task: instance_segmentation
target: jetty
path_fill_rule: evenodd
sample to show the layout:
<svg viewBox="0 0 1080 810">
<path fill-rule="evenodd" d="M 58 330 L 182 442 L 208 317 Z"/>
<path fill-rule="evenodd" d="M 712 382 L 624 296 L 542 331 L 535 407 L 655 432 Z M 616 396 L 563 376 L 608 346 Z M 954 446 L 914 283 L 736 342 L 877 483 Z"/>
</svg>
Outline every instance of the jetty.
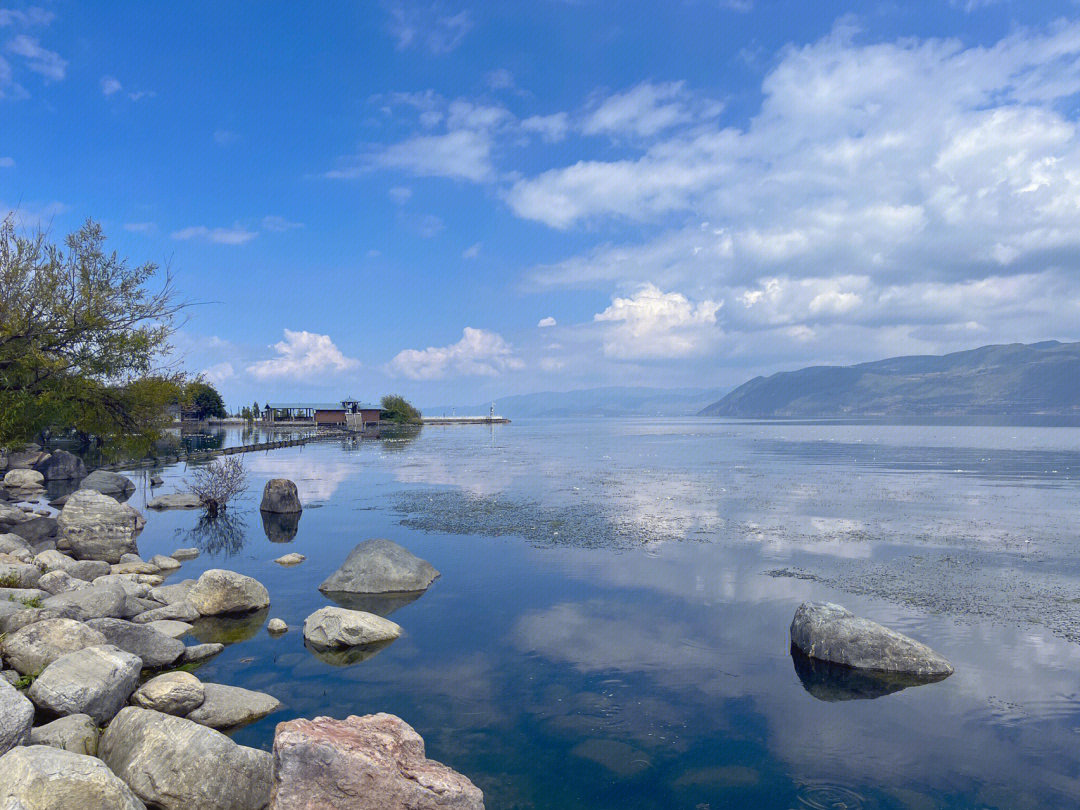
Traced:
<svg viewBox="0 0 1080 810">
<path fill-rule="evenodd" d="M 505 417 L 494 415 L 486 416 L 423 416 L 421 421 L 423 425 L 474 425 L 497 424 L 509 424 L 511 420 Z"/>
</svg>

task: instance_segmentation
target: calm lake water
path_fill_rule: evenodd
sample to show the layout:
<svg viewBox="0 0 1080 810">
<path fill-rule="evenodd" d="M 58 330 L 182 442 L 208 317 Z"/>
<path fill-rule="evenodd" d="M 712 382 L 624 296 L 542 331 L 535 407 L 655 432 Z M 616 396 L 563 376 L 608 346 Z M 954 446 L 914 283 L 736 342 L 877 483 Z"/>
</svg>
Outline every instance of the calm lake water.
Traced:
<svg viewBox="0 0 1080 810">
<path fill-rule="evenodd" d="M 1080 427 L 753 423 L 706 420 L 523 420 L 503 427 L 426 427 L 414 441 L 331 440 L 245 457 L 251 480 L 249 495 L 229 509 L 230 523 L 207 526 L 192 512 L 151 513 L 139 543 L 144 557 L 193 544 L 205 550 L 169 581 L 224 566 L 259 578 L 272 594 L 270 612 L 244 621 L 201 625 L 190 639 L 232 641 L 198 676 L 272 693 L 285 703 L 281 711 L 233 734 L 241 743 L 269 749 L 276 723 L 298 716 L 396 713 L 424 735 L 429 755 L 465 773 L 484 790 L 490 810 L 505 808 L 803 808 L 1074 807 L 1080 793 Z M 358 541 L 387 536 L 432 563 L 443 573 L 426 594 L 390 613 L 405 634 L 364 661 L 326 661 L 305 649 L 300 629 L 305 616 L 328 602 L 316 589 Z M 789 652 L 788 628 L 794 609 L 804 599 L 831 600 L 928 643 L 955 663 L 954 677 L 892 693 L 798 665 Z M 297 526 L 264 523 L 257 509 L 263 483 L 274 476 L 294 479 L 306 506 Z M 183 487 L 183 465 L 166 469 L 158 494 Z M 271 561 L 290 550 L 308 556 L 304 564 L 284 570 Z M 290 623 L 290 633 L 271 639 L 264 622 L 275 615 Z M 135 507 L 145 503 L 147 471 L 135 471 Z"/>
</svg>

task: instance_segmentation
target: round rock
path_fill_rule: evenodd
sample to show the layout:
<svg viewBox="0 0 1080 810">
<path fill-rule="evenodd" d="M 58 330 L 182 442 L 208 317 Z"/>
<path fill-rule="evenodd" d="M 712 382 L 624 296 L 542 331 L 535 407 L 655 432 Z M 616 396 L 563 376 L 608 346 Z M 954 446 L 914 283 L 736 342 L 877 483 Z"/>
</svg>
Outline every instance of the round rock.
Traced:
<svg viewBox="0 0 1080 810">
<path fill-rule="evenodd" d="M 318 648 L 337 648 L 358 646 L 393 640 L 401 635 L 401 627 L 393 622 L 370 613 L 331 606 L 327 606 L 316 611 L 305 619 L 303 633 L 305 640 Z"/>
<path fill-rule="evenodd" d="M 339 592 L 364 594 L 424 591 L 440 573 L 429 563 L 388 539 L 372 539 L 360 543 L 351 551 L 340 568 L 319 585 L 319 590 L 325 593 Z"/>
<path fill-rule="evenodd" d="M 291 480 L 278 478 L 269 480 L 265 486 L 262 500 L 260 506 L 261 511 L 276 513 L 294 513 L 302 511 L 302 506 L 300 502 L 296 485 Z"/>
<path fill-rule="evenodd" d="M 132 704 L 146 709 L 150 709 L 172 715 L 184 716 L 201 705 L 205 698 L 204 686 L 198 678 L 188 672 L 178 671 L 160 675 L 144 683 L 131 697 Z"/>
<path fill-rule="evenodd" d="M 206 616 L 247 612 L 267 607 L 270 603 L 268 591 L 263 585 L 253 578 L 223 569 L 210 569 L 202 574 L 187 594 L 187 599 L 201 615 Z"/>
<path fill-rule="evenodd" d="M 0 758 L 0 807 L 22 808 L 29 810 L 145 810 L 145 806 L 127 785 L 102 762 L 94 757 L 44 745 L 33 745 L 14 749 Z"/>
</svg>

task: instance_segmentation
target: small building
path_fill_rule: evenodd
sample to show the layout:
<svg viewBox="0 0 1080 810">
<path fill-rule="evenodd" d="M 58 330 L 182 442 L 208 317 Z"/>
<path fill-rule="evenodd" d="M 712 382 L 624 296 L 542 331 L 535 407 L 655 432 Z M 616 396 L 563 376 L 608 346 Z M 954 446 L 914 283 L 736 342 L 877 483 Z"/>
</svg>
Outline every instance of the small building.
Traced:
<svg viewBox="0 0 1080 810">
<path fill-rule="evenodd" d="M 308 403 L 271 403 L 267 402 L 262 413 L 262 421 L 273 423 L 279 422 L 294 423 L 315 423 L 315 406 Z"/>
<path fill-rule="evenodd" d="M 350 400 L 337 403 L 267 403 L 261 414 L 262 421 L 272 423 L 307 423 L 319 426 L 347 426 L 361 430 L 371 427 L 377 427 L 380 420 L 381 409 L 377 406 Z"/>
<path fill-rule="evenodd" d="M 346 400 L 342 402 L 345 413 L 345 422 L 348 429 L 362 431 L 380 427 L 381 408 L 376 405 L 353 400 Z"/>
</svg>

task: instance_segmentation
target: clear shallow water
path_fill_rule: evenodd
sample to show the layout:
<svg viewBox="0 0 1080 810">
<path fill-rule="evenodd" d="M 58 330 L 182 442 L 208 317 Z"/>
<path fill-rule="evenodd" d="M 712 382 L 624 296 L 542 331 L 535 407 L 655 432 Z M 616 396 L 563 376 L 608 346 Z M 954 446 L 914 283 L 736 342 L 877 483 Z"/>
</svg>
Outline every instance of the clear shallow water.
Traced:
<svg viewBox="0 0 1080 810">
<path fill-rule="evenodd" d="M 192 512 L 150 513 L 139 546 L 144 556 L 194 544 L 210 550 L 170 580 L 225 566 L 254 576 L 268 586 L 273 604 L 266 616 L 196 628 L 197 639 L 231 641 L 225 652 L 198 671 L 202 678 L 271 692 L 285 703 L 283 710 L 232 735 L 245 744 L 269 748 L 276 723 L 297 716 L 396 712 L 425 736 L 429 754 L 466 773 L 485 791 L 488 808 L 799 808 L 1072 807 L 1080 795 L 1080 559 L 1076 516 L 1080 513 L 1080 428 L 766 424 L 687 420 L 520 421 L 508 426 L 427 428 L 413 441 L 322 442 L 245 457 L 251 477 L 250 495 L 231 509 L 233 525 L 205 527 Z M 390 614 L 406 634 L 368 659 L 338 667 L 305 650 L 299 625 L 326 600 L 316 589 L 357 541 L 386 536 L 432 562 L 443 574 L 425 595 Z M 803 599 L 831 599 L 926 642 L 953 660 L 958 672 L 943 681 L 865 700 L 866 685 L 798 672 L 788 649 L 787 626 Z M 296 480 L 306 507 L 297 527 L 264 524 L 257 509 L 264 480 L 281 476 Z M 271 561 L 289 550 L 306 554 L 305 564 L 284 570 Z M 282 638 L 270 638 L 263 625 L 277 615 L 293 628 Z M 165 469 L 164 493 L 182 486 L 183 467 Z M 135 506 L 144 503 L 146 471 L 136 471 Z"/>
</svg>

